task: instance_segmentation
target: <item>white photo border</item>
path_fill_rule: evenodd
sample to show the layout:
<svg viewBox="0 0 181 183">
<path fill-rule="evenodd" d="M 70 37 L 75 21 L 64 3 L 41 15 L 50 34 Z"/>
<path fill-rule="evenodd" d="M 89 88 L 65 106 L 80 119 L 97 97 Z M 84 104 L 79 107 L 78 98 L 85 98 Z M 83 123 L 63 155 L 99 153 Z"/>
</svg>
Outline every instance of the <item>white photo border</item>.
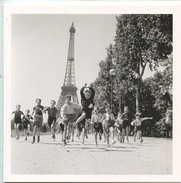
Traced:
<svg viewBox="0 0 181 183">
<path fill-rule="evenodd" d="M 180 24 L 181 16 L 181 3 L 177 1 L 170 2 L 168 1 L 162 1 L 158 2 L 154 1 L 137 2 L 127 1 L 129 2 L 113 1 L 114 2 L 106 1 L 92 1 L 94 2 L 71 1 L 53 2 L 47 1 L 43 3 L 23 4 L 16 4 L 6 3 L 3 7 L 4 13 L 3 17 L 4 27 L 4 51 L 3 49 L 4 57 L 4 85 L 3 90 L 4 107 L 3 105 L 4 112 L 3 125 L 4 137 L 3 142 L 4 140 L 4 164 L 3 162 L 4 170 L 4 182 L 68 182 L 80 182 L 84 181 L 99 182 L 146 182 L 150 181 L 171 182 L 180 182 L 181 178 L 180 174 L 181 170 L 181 136 L 180 138 L 181 127 L 179 119 L 180 114 L 181 86 L 180 80 L 181 78 L 180 66 L 181 56 L 180 52 L 181 28 Z M 174 113 L 173 146 L 173 175 L 70 175 L 11 175 L 11 146 L 9 122 L 10 121 L 11 91 L 11 18 L 12 14 L 173 14 L 173 58 L 174 62 L 173 67 L 173 97 L 174 103 L 173 109 Z"/>
</svg>

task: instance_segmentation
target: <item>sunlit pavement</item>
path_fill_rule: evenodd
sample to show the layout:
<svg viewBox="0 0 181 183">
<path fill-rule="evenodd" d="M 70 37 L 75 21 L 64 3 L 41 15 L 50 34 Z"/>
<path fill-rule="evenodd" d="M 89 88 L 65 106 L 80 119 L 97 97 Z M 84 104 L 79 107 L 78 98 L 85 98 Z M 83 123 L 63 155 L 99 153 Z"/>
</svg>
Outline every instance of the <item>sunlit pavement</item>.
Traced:
<svg viewBox="0 0 181 183">
<path fill-rule="evenodd" d="M 133 137 L 129 137 L 129 141 L 123 144 L 119 142 L 108 148 L 104 140 L 98 141 L 99 145 L 96 147 L 94 139 L 94 135 L 89 135 L 89 138 L 85 140 L 85 145 L 82 145 L 81 140 L 75 138 L 75 142 L 70 142 L 67 146 L 63 146 L 60 139 L 60 134 L 57 134 L 55 143 L 52 139 L 50 135 L 42 135 L 40 143 L 31 144 L 32 136 L 30 136 L 26 142 L 23 137 L 18 140 L 11 138 L 11 145 L 12 149 L 11 156 L 11 168 L 12 174 L 65 174 L 63 175 L 70 174 L 112 174 L 121 175 L 132 174 L 130 175 L 139 174 L 172 174 L 172 140 L 164 138 L 151 138 L 145 137 L 142 145 L 138 140 L 135 144 Z"/>
</svg>

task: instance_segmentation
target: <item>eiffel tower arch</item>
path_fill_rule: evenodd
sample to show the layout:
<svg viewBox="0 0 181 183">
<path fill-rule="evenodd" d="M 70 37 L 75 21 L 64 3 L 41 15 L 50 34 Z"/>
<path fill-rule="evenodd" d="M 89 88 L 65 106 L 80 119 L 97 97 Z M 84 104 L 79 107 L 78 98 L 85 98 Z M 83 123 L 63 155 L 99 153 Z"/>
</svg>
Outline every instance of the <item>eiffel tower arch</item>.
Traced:
<svg viewBox="0 0 181 183">
<path fill-rule="evenodd" d="M 72 96 L 72 102 L 78 104 L 79 104 L 78 98 L 77 95 L 77 88 L 75 82 L 75 67 L 74 62 L 75 64 L 74 55 L 74 37 L 76 30 L 74 26 L 74 23 L 72 23 L 72 25 L 69 30 L 70 34 L 69 45 L 67 61 L 65 76 L 63 86 L 61 88 L 61 93 L 57 103 L 57 108 L 59 111 L 64 104 L 65 102 L 65 97 L 68 93 L 69 94 Z"/>
</svg>

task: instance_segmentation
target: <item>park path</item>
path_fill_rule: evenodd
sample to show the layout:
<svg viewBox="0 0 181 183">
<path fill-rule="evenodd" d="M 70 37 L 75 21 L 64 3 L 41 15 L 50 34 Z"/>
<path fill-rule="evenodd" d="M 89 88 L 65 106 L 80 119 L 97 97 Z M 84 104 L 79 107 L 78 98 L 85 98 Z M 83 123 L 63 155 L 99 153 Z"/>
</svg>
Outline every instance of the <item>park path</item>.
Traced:
<svg viewBox="0 0 181 183">
<path fill-rule="evenodd" d="M 64 175 L 71 174 L 96 175 L 100 174 L 121 175 L 151 174 L 149 175 L 158 174 L 172 174 L 172 140 L 164 138 L 144 138 L 143 144 L 133 142 L 133 137 L 130 137 L 130 143 L 119 144 L 118 142 L 109 148 L 105 148 L 106 146 L 105 142 L 99 140 L 99 147 L 95 146 L 93 135 L 89 135 L 89 139 L 86 139 L 85 145 L 82 145 L 80 140 L 75 139 L 75 142 L 71 142 L 66 146 L 64 148 L 60 142 L 60 135 L 57 134 L 55 142 L 52 142 L 50 135 L 42 135 L 40 143 L 31 144 L 32 137 L 28 137 L 28 141 L 24 141 L 23 137 L 18 140 L 18 141 L 11 137 L 11 174 L 56 174 Z"/>
</svg>

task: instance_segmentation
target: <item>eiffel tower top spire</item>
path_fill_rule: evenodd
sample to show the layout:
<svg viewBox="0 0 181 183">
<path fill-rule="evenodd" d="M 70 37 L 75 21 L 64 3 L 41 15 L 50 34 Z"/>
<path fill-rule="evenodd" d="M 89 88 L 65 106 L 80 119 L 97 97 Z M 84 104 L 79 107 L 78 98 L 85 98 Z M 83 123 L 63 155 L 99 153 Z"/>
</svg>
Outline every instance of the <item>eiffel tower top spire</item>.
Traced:
<svg viewBox="0 0 181 183">
<path fill-rule="evenodd" d="M 64 82 L 64 86 L 75 86 L 75 70 L 74 66 L 75 68 L 74 63 L 74 35 L 76 31 L 75 26 L 74 28 L 74 24 L 72 21 L 72 25 L 69 30 L 70 34 L 69 46 L 68 53 L 67 63 L 65 77 Z"/>
<path fill-rule="evenodd" d="M 72 25 L 69 30 L 70 33 L 75 33 L 76 31 L 74 26 L 74 22 L 72 22 Z"/>
</svg>

